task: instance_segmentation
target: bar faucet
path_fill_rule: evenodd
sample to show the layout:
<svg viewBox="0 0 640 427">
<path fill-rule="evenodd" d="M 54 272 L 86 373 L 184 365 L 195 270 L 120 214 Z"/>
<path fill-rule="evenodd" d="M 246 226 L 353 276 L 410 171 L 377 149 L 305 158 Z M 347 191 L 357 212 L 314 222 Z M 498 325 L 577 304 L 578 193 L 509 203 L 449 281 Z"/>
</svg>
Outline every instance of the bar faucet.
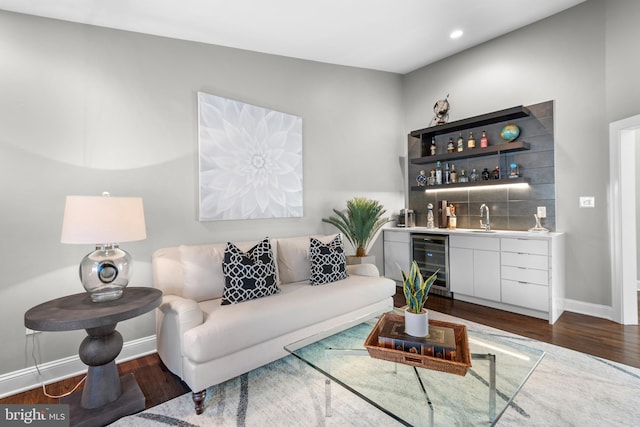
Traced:
<svg viewBox="0 0 640 427">
<path fill-rule="evenodd" d="M 486 204 L 482 204 L 480 207 L 480 227 L 484 229 L 484 231 L 491 231 L 490 221 L 490 217 L 489 208 Z M 486 208 L 486 223 L 484 223 L 482 219 L 483 213 L 483 212 Z"/>
</svg>

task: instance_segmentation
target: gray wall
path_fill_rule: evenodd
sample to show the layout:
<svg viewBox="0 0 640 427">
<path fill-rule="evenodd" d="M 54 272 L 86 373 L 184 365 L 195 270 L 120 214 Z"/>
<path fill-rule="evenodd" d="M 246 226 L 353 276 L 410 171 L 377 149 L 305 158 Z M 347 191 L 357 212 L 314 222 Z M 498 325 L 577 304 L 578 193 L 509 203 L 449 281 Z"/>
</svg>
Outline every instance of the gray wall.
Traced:
<svg viewBox="0 0 640 427">
<path fill-rule="evenodd" d="M 638 23 L 640 16 L 640 3 L 636 0 L 621 0 L 611 1 L 600 0 L 596 2 L 605 4 L 606 40 L 605 63 L 606 77 L 605 81 L 606 95 L 606 116 L 607 122 L 612 122 L 636 115 L 640 113 L 640 84 L 637 71 L 640 67 L 640 55 L 634 54 L 634 47 L 640 39 L 640 27 Z"/>
<path fill-rule="evenodd" d="M 399 161 L 406 147 L 402 128 L 401 75 L 312 62 L 0 12 L 0 177 L 2 198 L 0 254 L 3 275 L 0 284 L 0 342 L 4 343 L 0 356 L 0 374 L 33 365 L 25 360 L 23 314 L 28 308 L 49 299 L 83 291 L 76 272 L 80 260 L 92 247 L 59 244 L 65 195 L 99 195 L 103 190 L 115 195 L 144 197 L 148 239 L 122 245 L 135 259 L 132 285 L 147 285 L 151 281 L 150 256 L 156 248 L 184 243 L 243 240 L 336 231 L 320 220 L 354 196 L 376 197 L 393 213 L 403 206 L 403 183 Z M 197 90 L 301 116 L 303 120 L 304 188 L 304 217 L 295 219 L 207 222 L 197 221 Z M 40 340 L 43 362 L 75 355 L 84 332 L 43 333 Z M 126 341 L 154 334 L 153 312 L 120 324 L 118 328 Z M 373 252 L 382 261 L 381 238 Z"/>
<path fill-rule="evenodd" d="M 619 6 L 596 0 L 589 1 L 569 10 L 404 76 L 403 84 L 407 131 L 421 127 L 430 113 L 433 101 L 449 93 L 451 105 L 451 119 L 455 120 L 521 104 L 527 105 L 554 99 L 556 188 L 556 230 L 567 232 L 566 270 L 567 274 L 567 298 L 595 304 L 611 305 L 609 238 L 607 218 L 608 136 L 608 103 L 605 72 L 611 64 L 607 55 L 609 36 L 625 29 L 610 19 L 610 10 Z M 596 209 L 579 209 L 578 198 L 584 195 L 596 196 Z M 629 116 L 640 109 L 629 107 Z"/>
</svg>

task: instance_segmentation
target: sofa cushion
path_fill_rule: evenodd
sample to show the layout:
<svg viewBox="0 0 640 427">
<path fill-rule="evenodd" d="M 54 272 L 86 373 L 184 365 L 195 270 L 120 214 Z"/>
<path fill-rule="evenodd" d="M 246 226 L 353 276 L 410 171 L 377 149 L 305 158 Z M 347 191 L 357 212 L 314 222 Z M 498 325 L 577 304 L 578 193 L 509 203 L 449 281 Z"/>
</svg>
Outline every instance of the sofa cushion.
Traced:
<svg viewBox="0 0 640 427">
<path fill-rule="evenodd" d="M 276 265 L 269 238 L 266 238 L 245 253 L 234 244 L 229 241 L 225 250 L 222 270 L 225 278 L 225 284 L 222 299 L 222 305 L 233 304 L 274 294 L 280 292 L 277 284 Z"/>
<path fill-rule="evenodd" d="M 346 261 L 341 235 L 337 234 L 327 245 L 312 237 L 310 239 L 310 285 L 317 285 L 335 282 L 347 278 Z"/>
<path fill-rule="evenodd" d="M 221 305 L 219 300 L 206 301 L 199 304 L 206 316 L 204 323 L 185 332 L 183 349 L 185 357 L 196 363 L 204 362 L 225 356 L 291 332 L 387 299 L 391 308 L 393 304 L 391 296 L 395 294 L 396 286 L 392 280 L 380 277 L 370 277 L 351 275 L 346 280 L 319 286 L 309 286 L 309 282 L 292 283 L 281 287 L 281 291 L 277 296 L 247 301 L 241 304 L 229 305 Z"/>
</svg>

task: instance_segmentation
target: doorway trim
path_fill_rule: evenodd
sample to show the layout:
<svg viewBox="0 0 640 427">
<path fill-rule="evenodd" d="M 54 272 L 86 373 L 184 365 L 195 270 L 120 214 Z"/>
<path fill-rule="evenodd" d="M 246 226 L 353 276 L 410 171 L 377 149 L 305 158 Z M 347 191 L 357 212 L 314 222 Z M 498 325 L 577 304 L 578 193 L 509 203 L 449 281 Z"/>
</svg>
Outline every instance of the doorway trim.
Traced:
<svg viewBox="0 0 640 427">
<path fill-rule="evenodd" d="M 610 179 L 610 202 L 609 206 L 612 301 L 613 320 L 619 323 L 631 325 L 638 325 L 637 289 L 636 224 L 636 191 L 635 158 L 636 133 L 640 128 L 640 115 L 610 123 L 609 129 Z"/>
</svg>

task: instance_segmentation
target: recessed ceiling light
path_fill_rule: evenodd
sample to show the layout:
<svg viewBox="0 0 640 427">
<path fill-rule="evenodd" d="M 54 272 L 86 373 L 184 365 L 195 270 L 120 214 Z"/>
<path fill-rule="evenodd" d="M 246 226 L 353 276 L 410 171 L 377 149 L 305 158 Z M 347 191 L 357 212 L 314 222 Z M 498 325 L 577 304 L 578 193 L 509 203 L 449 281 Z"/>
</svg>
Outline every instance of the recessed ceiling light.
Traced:
<svg viewBox="0 0 640 427">
<path fill-rule="evenodd" d="M 450 38 L 452 39 L 456 39 L 462 36 L 463 35 L 463 31 L 458 29 L 459 30 L 455 30 L 450 34 Z"/>
</svg>

